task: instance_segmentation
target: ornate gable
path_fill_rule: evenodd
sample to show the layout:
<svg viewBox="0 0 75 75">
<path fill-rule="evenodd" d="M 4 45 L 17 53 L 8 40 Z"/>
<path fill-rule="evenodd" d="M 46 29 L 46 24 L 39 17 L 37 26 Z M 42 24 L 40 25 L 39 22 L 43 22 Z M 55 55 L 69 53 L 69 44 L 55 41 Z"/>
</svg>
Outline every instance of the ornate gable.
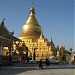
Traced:
<svg viewBox="0 0 75 75">
<path fill-rule="evenodd" d="M 14 33 L 13 32 L 9 32 L 5 25 L 4 24 L 4 20 L 3 20 L 0 25 L 0 36 L 6 38 L 10 39 L 10 38 Z"/>
<path fill-rule="evenodd" d="M 13 37 L 14 32 L 9 32 L 9 31 L 6 27 L 4 23 L 4 20 L 6 19 L 3 19 L 0 25 L 0 41 L 2 39 L 3 40 L 10 41 L 14 42 L 12 41 L 21 41 L 21 40 L 17 38 L 14 36 Z"/>
</svg>

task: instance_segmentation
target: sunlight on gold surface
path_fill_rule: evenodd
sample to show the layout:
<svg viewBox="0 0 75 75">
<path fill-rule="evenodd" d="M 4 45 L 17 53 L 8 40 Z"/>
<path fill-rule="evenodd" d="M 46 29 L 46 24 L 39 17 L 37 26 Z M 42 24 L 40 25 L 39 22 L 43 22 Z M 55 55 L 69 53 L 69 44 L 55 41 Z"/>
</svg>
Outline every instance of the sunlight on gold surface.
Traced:
<svg viewBox="0 0 75 75">
<path fill-rule="evenodd" d="M 29 29 L 28 28 L 28 25 L 24 25 L 23 28 L 25 30 Z"/>
</svg>

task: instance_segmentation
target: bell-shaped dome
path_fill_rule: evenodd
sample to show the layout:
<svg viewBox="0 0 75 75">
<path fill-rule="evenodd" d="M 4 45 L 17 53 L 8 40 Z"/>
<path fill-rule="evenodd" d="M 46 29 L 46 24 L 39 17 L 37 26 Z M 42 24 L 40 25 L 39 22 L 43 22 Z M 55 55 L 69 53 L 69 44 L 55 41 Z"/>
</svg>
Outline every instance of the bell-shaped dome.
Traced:
<svg viewBox="0 0 75 75">
<path fill-rule="evenodd" d="M 38 39 L 39 38 L 42 31 L 41 32 L 41 27 L 35 17 L 35 10 L 33 4 L 30 10 L 30 16 L 23 26 L 22 27 L 22 34 L 19 36 L 22 37 L 29 39 Z"/>
</svg>

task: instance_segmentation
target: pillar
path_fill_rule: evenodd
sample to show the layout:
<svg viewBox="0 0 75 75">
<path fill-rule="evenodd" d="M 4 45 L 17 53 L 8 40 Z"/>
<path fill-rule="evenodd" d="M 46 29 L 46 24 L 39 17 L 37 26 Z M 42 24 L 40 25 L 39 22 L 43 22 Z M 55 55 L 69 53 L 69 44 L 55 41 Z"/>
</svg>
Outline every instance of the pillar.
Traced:
<svg viewBox="0 0 75 75">
<path fill-rule="evenodd" d="M 11 57 L 12 55 L 12 46 L 7 47 L 9 48 L 9 51 Z"/>
<path fill-rule="evenodd" d="M 11 45 L 7 48 L 9 48 L 9 62 L 12 63 L 12 45 Z"/>
<path fill-rule="evenodd" d="M 0 45 L 0 57 L 2 54 L 2 47 L 3 47 L 1 42 Z"/>
</svg>

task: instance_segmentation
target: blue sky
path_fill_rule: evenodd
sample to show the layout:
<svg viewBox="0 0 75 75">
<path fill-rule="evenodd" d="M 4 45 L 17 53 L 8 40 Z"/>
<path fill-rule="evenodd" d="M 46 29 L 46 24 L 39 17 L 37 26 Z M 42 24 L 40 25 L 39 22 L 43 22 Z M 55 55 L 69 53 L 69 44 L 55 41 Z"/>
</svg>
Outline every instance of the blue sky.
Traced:
<svg viewBox="0 0 75 75">
<path fill-rule="evenodd" d="M 69 48 L 73 48 L 74 50 L 74 40 L 75 42 L 74 37 L 75 35 L 74 34 L 75 30 L 74 32 L 74 22 L 75 24 L 74 19 L 74 0 L 34 0 L 34 5 L 36 13 L 35 15 L 38 21 L 41 26 L 44 36 L 45 36 L 50 42 L 51 36 L 56 46 L 59 45 L 61 45 L 62 43 L 66 46 L 64 47 L 69 50 Z M 12 31 L 14 30 L 14 35 L 18 37 L 21 33 L 23 24 L 25 23 L 29 16 L 29 12 L 32 4 L 32 0 L 0 0 L 0 23 L 5 16 L 5 26 L 9 29 L 7 30 Z"/>
</svg>

